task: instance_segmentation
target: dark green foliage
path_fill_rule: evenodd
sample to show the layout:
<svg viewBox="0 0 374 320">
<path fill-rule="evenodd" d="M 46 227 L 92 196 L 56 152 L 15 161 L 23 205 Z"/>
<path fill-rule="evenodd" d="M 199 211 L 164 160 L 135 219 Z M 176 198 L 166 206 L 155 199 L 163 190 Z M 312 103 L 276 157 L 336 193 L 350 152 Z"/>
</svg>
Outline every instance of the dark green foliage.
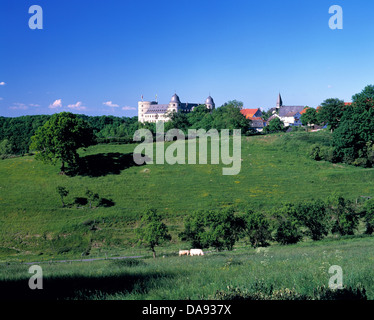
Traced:
<svg viewBox="0 0 374 320">
<path fill-rule="evenodd" d="M 204 248 L 213 247 L 218 250 L 226 249 L 228 250 L 232 250 L 234 245 L 239 239 L 245 226 L 244 220 L 240 217 L 236 216 L 233 208 L 221 211 L 199 211 L 195 212 L 185 220 L 185 230 L 179 234 L 181 240 L 190 242 L 192 247 L 197 248 Z"/>
<path fill-rule="evenodd" d="M 275 240 L 283 245 L 294 244 L 298 242 L 302 239 L 302 234 L 300 230 L 300 223 L 297 219 L 297 213 L 295 205 L 288 203 L 283 205 L 280 209 L 276 209 L 274 212 L 274 216 L 276 220 L 275 225 Z"/>
<path fill-rule="evenodd" d="M 340 100 L 336 98 L 329 98 L 331 99 L 327 99 L 322 103 L 320 108 L 318 108 L 317 116 L 318 120 L 319 123 L 328 124 L 329 130 L 330 128 L 333 132 L 339 125 L 340 120 L 343 114 L 345 105 L 344 106 L 344 101 Z"/>
<path fill-rule="evenodd" d="M 75 115 L 67 112 L 64 112 L 54 115 L 41 127 L 39 127 L 35 134 L 31 139 L 30 149 L 38 152 L 35 158 L 44 162 L 52 162 L 61 161 L 61 171 L 65 172 L 65 163 L 72 167 L 77 165 L 79 157 L 77 151 L 79 148 L 91 146 L 94 142 L 94 137 L 92 129 L 86 122 Z"/>
<path fill-rule="evenodd" d="M 51 117 L 47 115 L 39 115 L 37 116 L 25 116 L 14 118 L 10 118 L 0 117 L 0 141 L 7 140 L 8 147 L 7 150 L 8 153 L 16 155 L 23 155 L 29 152 L 30 139 L 35 133 L 40 126 L 44 125 L 46 121 Z"/>
<path fill-rule="evenodd" d="M 64 199 L 69 193 L 69 192 L 66 188 L 62 186 L 58 186 L 56 189 L 58 194 L 60 195 L 61 199 L 61 201 L 64 208 L 65 206 Z"/>
<path fill-rule="evenodd" d="M 355 288 L 350 287 L 337 290 L 333 290 L 324 286 L 320 286 L 313 290 L 313 294 L 309 295 L 299 294 L 295 288 L 290 289 L 288 288 L 274 289 L 272 285 L 265 285 L 262 281 L 257 281 L 248 288 L 243 289 L 238 287 L 229 286 L 224 290 L 218 290 L 211 299 L 216 300 L 226 300 L 230 301 L 237 300 L 247 301 L 260 300 L 330 300 L 328 301 L 337 300 L 367 300 L 366 289 L 361 285 L 359 285 Z"/>
<path fill-rule="evenodd" d="M 283 131 L 284 127 L 284 123 L 277 117 L 273 119 L 269 122 L 269 125 L 264 128 L 264 133 L 275 133 Z"/>
<path fill-rule="evenodd" d="M 333 290 L 329 288 L 324 286 L 318 287 L 314 290 L 313 297 L 314 300 L 351 300 L 349 301 L 358 300 L 367 300 L 366 290 L 363 286 L 359 284 L 354 288 L 350 287 L 341 289 Z"/>
<path fill-rule="evenodd" d="M 328 235 L 330 228 L 330 218 L 326 209 L 326 204 L 320 200 L 302 203 L 296 206 L 296 212 L 298 220 L 303 226 L 307 228 L 307 234 L 315 241 L 323 239 L 324 237 Z"/>
<path fill-rule="evenodd" d="M 249 210 L 244 216 L 245 226 L 244 235 L 248 237 L 249 241 L 254 248 L 261 247 L 266 247 L 269 245 L 269 241 L 272 239 L 271 235 L 270 224 L 266 216 L 262 213 Z"/>
<path fill-rule="evenodd" d="M 241 234 L 244 227 L 244 222 L 241 217 L 236 216 L 233 209 L 229 209 L 222 211 L 207 211 L 205 215 L 205 231 L 204 236 L 206 243 L 218 250 L 226 249 L 228 250 L 232 250 L 234 245 L 239 239 Z"/>
<path fill-rule="evenodd" d="M 152 252 L 155 259 L 156 257 L 155 247 L 161 244 L 166 241 L 170 241 L 171 237 L 168 233 L 168 229 L 166 225 L 162 221 L 162 217 L 157 212 L 157 210 L 153 209 L 148 209 L 144 214 L 141 219 L 139 227 L 135 230 L 139 241 L 149 248 Z"/>
<path fill-rule="evenodd" d="M 308 128 L 309 126 L 318 124 L 318 119 L 316 109 L 312 108 L 308 108 L 305 113 L 303 113 L 300 120 L 301 120 L 302 124 Z"/>
<path fill-rule="evenodd" d="M 374 230 L 374 199 L 371 199 L 365 203 L 363 213 L 364 219 L 366 226 L 366 234 L 373 234 Z"/>
<path fill-rule="evenodd" d="M 186 217 L 184 223 L 184 230 L 179 234 L 179 238 L 183 241 L 189 241 L 192 248 L 198 248 L 202 249 L 208 247 L 209 245 L 204 237 L 205 225 L 205 211 L 195 211 Z"/>
<path fill-rule="evenodd" d="M 356 210 L 352 201 L 348 200 L 343 197 L 339 195 L 334 195 L 329 198 L 328 203 L 328 210 L 333 222 L 332 231 L 333 233 L 337 233 L 343 236 L 346 235 L 353 235 L 358 226 L 359 220 L 359 215 Z"/>
<path fill-rule="evenodd" d="M 333 134 L 333 145 L 334 145 L 338 160 L 350 164 L 363 167 L 372 167 L 374 162 L 374 150 L 373 146 L 374 136 L 374 86 L 368 86 L 360 93 L 352 96 L 353 104 L 346 107 L 340 121 L 339 125 Z"/>
</svg>

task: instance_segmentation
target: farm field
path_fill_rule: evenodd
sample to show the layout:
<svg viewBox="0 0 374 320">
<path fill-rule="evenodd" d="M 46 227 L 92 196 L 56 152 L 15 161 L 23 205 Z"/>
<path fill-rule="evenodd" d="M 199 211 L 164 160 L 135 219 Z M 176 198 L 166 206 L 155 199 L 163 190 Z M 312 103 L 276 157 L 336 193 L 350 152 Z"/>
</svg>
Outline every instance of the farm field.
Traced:
<svg viewBox="0 0 374 320">
<path fill-rule="evenodd" d="M 145 250 L 136 245 L 134 230 L 141 214 L 148 208 L 156 208 L 164 217 L 172 237 L 171 246 L 177 249 L 189 244 L 180 243 L 177 235 L 182 230 L 184 217 L 195 210 L 225 208 L 233 206 L 239 210 L 269 210 L 286 201 L 296 202 L 311 199 L 324 199 L 335 191 L 352 200 L 373 195 L 374 170 L 316 161 L 309 159 L 306 153 L 314 142 L 329 144 L 329 132 L 312 133 L 301 133 L 248 137 L 242 137 L 242 166 L 240 174 L 235 176 L 222 176 L 222 165 L 153 165 L 139 166 L 133 165 L 132 155 L 135 145 L 97 145 L 80 152 L 86 167 L 75 176 L 59 175 L 58 166 L 41 164 L 31 156 L 4 160 L 0 161 L 0 261 L 46 261 L 69 258 L 139 255 Z M 66 187 L 70 192 L 65 202 L 72 203 L 75 197 L 83 197 L 87 188 L 112 201 L 113 206 L 88 209 L 74 205 L 63 208 L 56 190 L 57 185 Z"/>
</svg>

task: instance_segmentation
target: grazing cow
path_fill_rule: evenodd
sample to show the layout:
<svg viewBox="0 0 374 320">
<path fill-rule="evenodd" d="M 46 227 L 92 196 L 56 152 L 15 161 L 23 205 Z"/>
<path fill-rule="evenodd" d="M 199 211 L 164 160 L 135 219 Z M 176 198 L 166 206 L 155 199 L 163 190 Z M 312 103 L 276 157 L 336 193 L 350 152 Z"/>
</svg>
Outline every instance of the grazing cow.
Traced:
<svg viewBox="0 0 374 320">
<path fill-rule="evenodd" d="M 179 256 L 187 255 L 188 257 L 190 255 L 190 251 L 188 250 L 180 250 L 179 252 Z"/>
<path fill-rule="evenodd" d="M 198 256 L 202 255 L 203 256 L 204 254 L 202 250 L 200 249 L 191 249 L 190 252 L 190 256 Z"/>
</svg>

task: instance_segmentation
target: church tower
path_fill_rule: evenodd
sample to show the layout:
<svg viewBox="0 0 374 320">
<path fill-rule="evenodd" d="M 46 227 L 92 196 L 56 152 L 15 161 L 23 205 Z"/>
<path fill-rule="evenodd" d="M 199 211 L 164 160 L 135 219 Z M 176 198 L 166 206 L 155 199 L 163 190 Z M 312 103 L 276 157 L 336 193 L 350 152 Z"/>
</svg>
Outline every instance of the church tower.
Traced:
<svg viewBox="0 0 374 320">
<path fill-rule="evenodd" d="M 283 101 L 282 100 L 280 92 L 278 98 L 277 102 L 276 109 L 280 109 L 283 105 Z"/>
</svg>

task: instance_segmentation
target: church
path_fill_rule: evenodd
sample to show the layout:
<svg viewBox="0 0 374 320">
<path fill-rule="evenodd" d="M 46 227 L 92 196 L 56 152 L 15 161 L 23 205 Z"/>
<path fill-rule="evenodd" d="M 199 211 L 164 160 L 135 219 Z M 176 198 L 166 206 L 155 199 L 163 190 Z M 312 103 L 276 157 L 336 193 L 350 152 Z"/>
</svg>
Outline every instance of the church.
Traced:
<svg viewBox="0 0 374 320">
<path fill-rule="evenodd" d="M 156 101 L 144 101 L 142 96 L 142 100 L 138 102 L 138 121 L 143 123 L 148 122 L 166 122 L 170 120 L 168 114 L 174 112 L 172 111 L 178 112 L 189 113 L 193 111 L 195 107 L 206 104 L 204 105 L 211 110 L 215 109 L 215 104 L 213 98 L 210 96 L 206 99 L 204 103 L 182 103 L 179 98 L 177 94 L 174 94 L 168 104 L 160 104 Z"/>
</svg>

